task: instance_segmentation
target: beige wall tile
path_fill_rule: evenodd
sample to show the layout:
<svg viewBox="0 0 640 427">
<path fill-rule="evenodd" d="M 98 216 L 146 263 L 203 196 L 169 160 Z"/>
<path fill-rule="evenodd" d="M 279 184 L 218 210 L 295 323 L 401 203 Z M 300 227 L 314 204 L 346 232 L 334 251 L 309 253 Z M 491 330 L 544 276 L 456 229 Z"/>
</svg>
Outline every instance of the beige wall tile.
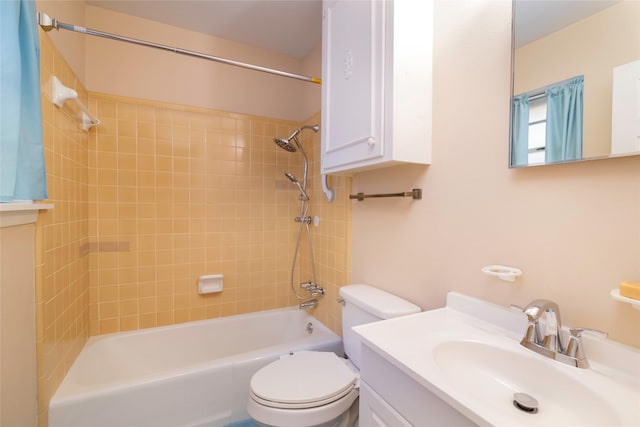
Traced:
<svg viewBox="0 0 640 427">
<path fill-rule="evenodd" d="M 36 227 L 36 247 L 42 246 L 42 254 L 36 258 L 36 282 L 43 287 L 36 295 L 38 379 L 39 426 L 47 426 L 48 403 L 69 367 L 84 344 L 90 332 L 90 317 L 98 318 L 97 310 L 90 310 L 90 299 L 97 308 L 101 300 L 98 292 L 89 293 L 90 285 L 90 257 L 88 252 L 79 250 L 88 246 L 89 213 L 94 214 L 96 228 L 99 213 L 104 218 L 115 217 L 112 206 L 104 206 L 100 212 L 96 205 L 89 206 L 90 194 L 89 183 L 97 184 L 98 177 L 104 187 L 115 183 L 114 167 L 105 167 L 103 176 L 88 174 L 90 159 L 97 165 L 97 158 L 87 155 L 92 134 L 83 132 L 77 124 L 74 107 L 66 104 L 63 108 L 57 108 L 43 99 L 42 105 L 45 123 L 44 139 L 49 199 L 56 206 L 52 211 L 40 215 Z M 49 58 L 42 62 L 41 73 L 41 85 L 45 88 L 54 73 L 67 86 L 75 88 L 84 102 L 88 103 L 86 92 L 48 37 L 41 32 L 41 58 Z M 105 305 L 117 299 L 112 290 L 103 292 Z M 112 149 L 113 138 L 105 137 L 105 150 Z M 111 166 L 112 157 L 106 154 L 107 166 Z"/>
<path fill-rule="evenodd" d="M 281 153 L 272 141 L 275 128 L 289 133 L 298 124 L 268 119 L 210 110 L 91 93 L 91 103 L 105 110 L 106 117 L 117 117 L 117 130 L 96 128 L 96 140 L 109 142 L 105 147 L 97 145 L 90 147 L 88 157 L 96 159 L 88 173 L 97 178 L 97 216 L 95 227 L 89 230 L 89 240 L 99 245 L 108 241 L 129 243 L 129 252 L 100 252 L 91 272 L 102 292 L 94 293 L 98 325 L 93 331 L 128 330 L 239 313 L 290 304 L 284 297 L 278 302 L 264 288 L 265 279 L 286 296 L 292 239 L 297 230 L 292 218 L 298 205 L 293 192 L 280 189 L 272 182 L 289 170 L 301 173 L 301 157 Z M 199 275 L 225 273 L 224 305 L 213 299 L 218 296 L 198 296 L 197 283 Z M 287 257 L 265 258 L 272 243 L 267 234 L 287 236 L 281 241 Z M 272 273 L 277 270 L 283 271 L 278 282 Z M 272 183 L 263 185 L 266 170 Z M 250 174 L 260 171 L 253 181 Z M 115 315 L 121 322 L 111 321 Z M 249 130 L 259 129 L 258 134 Z"/>
</svg>

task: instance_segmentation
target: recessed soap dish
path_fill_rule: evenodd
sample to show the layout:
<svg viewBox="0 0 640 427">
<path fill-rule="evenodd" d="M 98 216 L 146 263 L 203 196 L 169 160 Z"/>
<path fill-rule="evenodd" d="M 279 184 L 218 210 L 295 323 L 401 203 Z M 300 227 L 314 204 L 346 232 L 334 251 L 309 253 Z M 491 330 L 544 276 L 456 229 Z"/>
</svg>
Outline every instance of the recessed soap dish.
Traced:
<svg viewBox="0 0 640 427">
<path fill-rule="evenodd" d="M 513 267 L 498 265 L 491 265 L 482 268 L 481 271 L 486 274 L 497 277 L 502 280 L 513 282 L 517 279 L 516 278 L 522 275 L 522 270 Z"/>
<path fill-rule="evenodd" d="M 213 275 L 207 275 L 199 277 L 198 286 L 198 290 L 199 294 L 217 293 L 223 291 L 223 282 L 224 274 L 215 274 Z"/>
</svg>

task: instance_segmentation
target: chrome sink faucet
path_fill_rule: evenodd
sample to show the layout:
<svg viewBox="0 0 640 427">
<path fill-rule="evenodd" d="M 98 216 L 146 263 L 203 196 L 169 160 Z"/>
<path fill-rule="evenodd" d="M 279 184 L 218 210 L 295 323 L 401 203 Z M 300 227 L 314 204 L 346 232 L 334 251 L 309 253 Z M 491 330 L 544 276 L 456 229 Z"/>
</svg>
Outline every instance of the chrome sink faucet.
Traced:
<svg viewBox="0 0 640 427">
<path fill-rule="evenodd" d="M 559 307 L 555 302 L 544 299 L 536 299 L 529 303 L 522 311 L 528 316 L 529 326 L 524 340 L 554 351 L 564 353 L 564 346 L 561 331 L 562 327 Z M 539 321 L 543 314 L 545 315 L 546 327 L 546 332 L 542 335 L 540 329 L 540 325 Z"/>
<path fill-rule="evenodd" d="M 584 353 L 581 335 L 583 331 L 595 332 L 607 338 L 607 333 L 593 329 L 583 328 L 570 328 L 569 342 L 565 348 L 562 332 L 562 327 L 559 307 L 555 302 L 544 299 L 535 299 L 522 310 L 527 316 L 529 322 L 525 335 L 520 344 L 527 348 L 547 357 L 549 357 L 564 363 L 581 368 L 589 368 L 589 363 Z M 545 334 L 541 333 L 540 319 L 544 314 L 545 320 Z"/>
</svg>

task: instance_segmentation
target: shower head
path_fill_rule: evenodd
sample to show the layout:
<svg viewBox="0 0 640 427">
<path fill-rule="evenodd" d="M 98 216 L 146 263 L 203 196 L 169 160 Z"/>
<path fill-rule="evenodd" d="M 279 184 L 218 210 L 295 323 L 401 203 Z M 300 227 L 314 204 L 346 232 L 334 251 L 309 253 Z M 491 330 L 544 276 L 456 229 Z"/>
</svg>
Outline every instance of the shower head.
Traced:
<svg viewBox="0 0 640 427">
<path fill-rule="evenodd" d="M 297 139 L 297 135 L 302 131 L 306 129 L 310 129 L 315 132 L 319 132 L 319 125 L 315 125 L 311 126 L 307 125 L 299 128 L 294 131 L 289 137 L 285 138 L 274 138 L 274 142 L 280 147 L 285 150 L 289 152 L 296 152 L 297 148 L 296 147 L 300 148 L 300 144 Z M 295 141 L 295 145 L 290 142 Z"/>
<path fill-rule="evenodd" d="M 301 200 L 306 201 L 310 200 L 310 199 L 302 185 L 300 183 L 295 176 L 288 172 L 287 171 L 284 175 L 294 184 L 297 186 L 301 194 L 300 197 Z"/>
<path fill-rule="evenodd" d="M 297 150 L 295 146 L 291 143 L 291 139 L 290 138 L 284 139 L 286 138 L 274 138 L 274 142 L 280 147 L 285 150 L 289 152 L 296 152 Z"/>
</svg>

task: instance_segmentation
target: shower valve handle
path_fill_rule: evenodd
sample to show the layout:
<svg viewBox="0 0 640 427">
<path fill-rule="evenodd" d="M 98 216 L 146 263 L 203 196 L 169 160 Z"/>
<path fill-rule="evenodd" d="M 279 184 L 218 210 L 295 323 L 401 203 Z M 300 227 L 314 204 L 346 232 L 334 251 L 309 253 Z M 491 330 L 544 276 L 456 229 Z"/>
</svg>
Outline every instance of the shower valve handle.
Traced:
<svg viewBox="0 0 640 427">
<path fill-rule="evenodd" d="M 325 289 L 310 281 L 299 284 L 301 285 L 299 286 L 314 297 L 320 296 L 324 296 L 325 292 Z"/>
</svg>

